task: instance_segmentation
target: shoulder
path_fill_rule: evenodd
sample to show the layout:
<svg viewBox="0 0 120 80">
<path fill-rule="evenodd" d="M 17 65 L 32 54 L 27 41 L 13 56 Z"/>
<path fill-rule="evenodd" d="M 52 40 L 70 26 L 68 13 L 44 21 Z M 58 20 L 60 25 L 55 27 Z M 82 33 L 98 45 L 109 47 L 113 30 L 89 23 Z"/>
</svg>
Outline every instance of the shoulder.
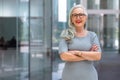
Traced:
<svg viewBox="0 0 120 80">
<path fill-rule="evenodd" d="M 66 40 L 62 38 L 62 39 L 59 40 L 59 43 L 66 43 Z"/>
<path fill-rule="evenodd" d="M 88 31 L 90 35 L 96 35 L 96 33 L 92 31 Z"/>
<path fill-rule="evenodd" d="M 94 37 L 97 36 L 95 32 L 91 31 L 88 31 L 89 36 L 93 37 L 92 36 Z"/>
<path fill-rule="evenodd" d="M 88 31 L 88 34 L 91 39 L 93 39 L 97 38 L 97 34 L 96 33 L 92 31 Z"/>
</svg>

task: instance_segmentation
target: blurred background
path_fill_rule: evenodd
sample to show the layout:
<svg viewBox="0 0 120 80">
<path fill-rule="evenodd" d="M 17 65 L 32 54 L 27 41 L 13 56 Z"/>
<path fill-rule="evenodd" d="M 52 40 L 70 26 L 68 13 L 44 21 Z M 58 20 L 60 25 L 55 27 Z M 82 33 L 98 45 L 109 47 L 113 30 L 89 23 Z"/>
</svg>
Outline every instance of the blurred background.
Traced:
<svg viewBox="0 0 120 80">
<path fill-rule="evenodd" d="M 99 38 L 101 46 L 103 51 L 102 58 L 100 61 L 95 62 L 95 66 L 98 72 L 99 80 L 116 80 L 120 79 L 120 46 L 119 48 L 120 42 L 120 1 L 118 0 L 0 0 L 0 80 L 61 80 L 61 74 L 64 66 L 64 62 L 60 60 L 58 53 L 58 45 L 60 38 L 60 34 L 62 30 L 67 28 L 68 26 L 68 17 L 69 11 L 71 7 L 77 4 L 81 4 L 85 6 L 88 12 L 88 19 L 86 27 L 89 30 L 96 32 Z"/>
</svg>

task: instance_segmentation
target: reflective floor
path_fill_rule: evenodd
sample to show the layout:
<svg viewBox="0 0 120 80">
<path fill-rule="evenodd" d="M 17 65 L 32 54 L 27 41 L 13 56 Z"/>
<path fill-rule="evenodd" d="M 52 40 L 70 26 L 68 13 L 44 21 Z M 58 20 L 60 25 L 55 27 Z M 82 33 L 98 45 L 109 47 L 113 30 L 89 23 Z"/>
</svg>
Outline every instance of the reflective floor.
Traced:
<svg viewBox="0 0 120 80">
<path fill-rule="evenodd" d="M 31 55 L 32 53 L 30 60 L 29 58 L 28 49 L 27 47 L 23 47 L 19 49 L 13 48 L 9 48 L 5 50 L 4 49 L 0 49 L 0 80 L 49 80 L 51 77 L 51 66 L 49 66 L 49 62 L 50 61 L 46 62 L 47 61 L 45 57 L 44 56 L 44 60 L 42 55 L 41 57 L 41 53 L 40 51 L 41 50 L 37 51 L 39 49 L 35 49 L 34 47 L 34 52 L 32 49 L 32 51 Z M 49 59 L 48 57 L 47 59 Z"/>
<path fill-rule="evenodd" d="M 28 70 L 27 65 L 29 64 L 25 64 L 28 60 L 27 56 L 29 55 L 24 53 L 18 54 L 16 54 L 17 52 L 15 48 L 10 48 L 12 49 L 4 50 L 0 50 L 0 80 L 28 80 Z"/>
</svg>

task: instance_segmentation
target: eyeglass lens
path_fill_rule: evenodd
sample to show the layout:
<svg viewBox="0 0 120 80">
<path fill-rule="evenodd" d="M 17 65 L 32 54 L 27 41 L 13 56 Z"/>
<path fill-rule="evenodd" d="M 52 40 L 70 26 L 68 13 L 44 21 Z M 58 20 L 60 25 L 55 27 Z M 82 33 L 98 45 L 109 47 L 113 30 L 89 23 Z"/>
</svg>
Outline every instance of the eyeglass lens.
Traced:
<svg viewBox="0 0 120 80">
<path fill-rule="evenodd" d="M 77 13 L 71 15 L 74 17 L 81 17 L 86 15 L 83 13 L 75 14 Z"/>
</svg>

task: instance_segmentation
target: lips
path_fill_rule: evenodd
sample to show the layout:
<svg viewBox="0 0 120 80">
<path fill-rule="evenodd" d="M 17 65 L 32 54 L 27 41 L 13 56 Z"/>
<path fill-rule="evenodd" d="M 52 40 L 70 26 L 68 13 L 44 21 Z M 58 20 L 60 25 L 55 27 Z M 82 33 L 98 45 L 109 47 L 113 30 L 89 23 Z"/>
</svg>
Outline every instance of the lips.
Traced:
<svg viewBox="0 0 120 80">
<path fill-rule="evenodd" d="M 83 22 L 81 20 L 78 20 L 74 21 L 78 24 Z"/>
</svg>

